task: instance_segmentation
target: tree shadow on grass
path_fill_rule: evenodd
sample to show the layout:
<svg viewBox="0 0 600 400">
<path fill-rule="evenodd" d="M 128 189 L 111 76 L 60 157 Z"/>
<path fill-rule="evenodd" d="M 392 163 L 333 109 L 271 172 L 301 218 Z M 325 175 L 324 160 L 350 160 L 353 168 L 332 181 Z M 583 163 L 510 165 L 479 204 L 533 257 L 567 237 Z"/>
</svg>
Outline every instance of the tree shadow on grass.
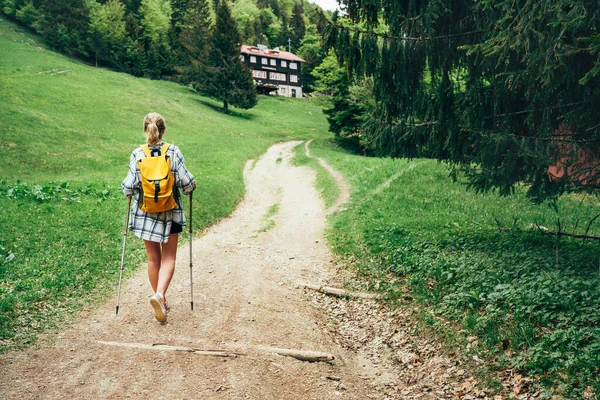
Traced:
<svg viewBox="0 0 600 400">
<path fill-rule="evenodd" d="M 215 103 L 205 99 L 198 99 L 198 102 L 212 109 L 221 113 L 232 117 L 246 120 L 251 121 L 249 120 L 254 120 L 257 116 L 254 114 L 247 112 L 234 110 L 230 107 L 227 114 L 225 114 L 222 105 L 216 104 Z"/>
</svg>

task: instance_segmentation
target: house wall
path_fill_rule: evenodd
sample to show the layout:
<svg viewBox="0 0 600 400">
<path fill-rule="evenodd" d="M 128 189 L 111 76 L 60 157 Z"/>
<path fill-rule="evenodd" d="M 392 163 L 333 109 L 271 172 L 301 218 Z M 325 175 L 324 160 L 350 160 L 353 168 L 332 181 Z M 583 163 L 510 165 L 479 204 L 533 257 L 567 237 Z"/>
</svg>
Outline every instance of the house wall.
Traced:
<svg viewBox="0 0 600 400">
<path fill-rule="evenodd" d="M 292 89 L 296 90 L 296 97 L 302 97 L 302 87 L 301 62 L 296 61 L 284 60 L 267 56 L 259 53 L 242 53 L 244 63 L 253 71 L 262 71 L 266 73 L 266 77 L 257 77 L 253 75 L 254 80 L 263 84 L 278 85 L 278 89 L 277 94 L 285 96 L 292 97 Z M 285 80 L 275 79 L 270 73 L 279 74 L 285 74 Z M 297 69 L 290 69 L 290 63 L 296 63 Z M 297 76 L 297 82 L 291 82 L 291 75 Z M 262 63 L 263 58 L 267 59 L 267 64 Z M 282 66 L 282 61 L 286 62 L 286 67 Z M 251 57 L 256 57 L 253 63 Z M 272 65 L 272 60 L 274 60 L 275 65 Z"/>
<path fill-rule="evenodd" d="M 296 97 L 301 98 L 303 93 L 302 92 L 302 88 L 301 86 L 279 85 L 278 94 L 283 96 L 290 97 Z"/>
</svg>

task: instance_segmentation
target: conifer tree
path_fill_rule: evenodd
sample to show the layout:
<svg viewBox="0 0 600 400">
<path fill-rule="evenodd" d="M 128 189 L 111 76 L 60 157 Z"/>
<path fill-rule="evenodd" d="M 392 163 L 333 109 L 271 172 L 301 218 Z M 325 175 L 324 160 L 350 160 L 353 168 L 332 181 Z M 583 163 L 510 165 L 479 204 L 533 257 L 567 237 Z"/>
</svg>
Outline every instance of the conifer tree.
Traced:
<svg viewBox="0 0 600 400">
<path fill-rule="evenodd" d="M 303 9 L 301 3 L 296 3 L 293 8 L 292 13 L 290 24 L 291 37 L 292 41 L 293 51 L 296 52 L 300 46 L 301 42 L 305 35 L 306 31 L 306 25 L 304 19 L 304 14 Z"/>
<path fill-rule="evenodd" d="M 220 0 L 217 5 L 216 20 L 211 42 L 211 50 L 209 56 L 210 67 L 207 69 L 208 73 L 207 83 L 204 90 L 207 94 L 223 102 L 223 109 L 226 114 L 230 105 L 246 109 L 254 107 L 257 102 L 257 97 L 250 71 L 240 60 L 241 37 L 231 13 L 227 0 Z"/>
<path fill-rule="evenodd" d="M 141 17 L 141 24 L 143 28 L 143 36 L 146 53 L 147 66 L 146 75 L 153 78 L 160 78 L 167 72 L 171 70 L 172 55 L 168 36 L 171 25 L 171 20 L 172 10 L 169 0 L 142 0 L 139 10 Z"/>
<path fill-rule="evenodd" d="M 193 0 L 170 0 L 170 4 L 172 9 L 171 22 L 171 32 L 175 40 L 177 40 L 179 36 L 180 32 L 180 28 L 183 21 L 188 10 L 193 7 Z"/>
<path fill-rule="evenodd" d="M 275 15 L 278 18 L 282 16 L 281 9 L 279 2 L 279 0 L 269 0 L 270 4 L 270 7 Z"/>
<path fill-rule="evenodd" d="M 280 18 L 281 20 L 281 26 L 277 40 L 278 46 L 284 47 L 287 51 L 289 48 L 289 39 L 291 39 L 292 35 L 289 18 L 283 13 Z"/>
<path fill-rule="evenodd" d="M 87 55 L 88 50 L 86 37 L 89 23 L 88 9 L 85 7 L 84 0 L 65 0 L 61 1 L 47 0 L 41 0 L 40 5 L 43 15 L 39 22 L 39 27 L 42 34 L 51 45 L 56 46 L 59 50 L 80 55 Z"/>
<path fill-rule="evenodd" d="M 202 87 L 206 80 L 206 72 L 211 36 L 212 21 L 211 12 L 211 0 L 189 0 L 187 10 L 179 27 L 180 32 L 179 37 L 179 41 L 182 47 L 181 61 L 185 64 L 182 68 L 184 81 L 189 82 L 198 89 Z"/>
<path fill-rule="evenodd" d="M 492 2 L 484 0 L 341 0 L 354 24 L 339 20 L 328 34 L 328 42 L 354 75 L 375 77 L 374 94 L 379 105 L 367 124 L 371 143 L 380 153 L 395 156 L 430 156 L 452 163 L 455 173 L 464 172 L 473 187 L 482 190 L 497 188 L 504 194 L 511 193 L 518 181 L 530 184 L 529 194 L 539 198 L 556 195 L 566 190 L 597 190 L 600 186 L 600 115 L 597 106 L 600 102 L 600 14 L 595 0 L 542 0 L 533 2 L 524 0 L 500 0 Z M 548 166 L 558 161 L 569 167 L 561 180 L 548 175 Z"/>
<path fill-rule="evenodd" d="M 190 3 L 190 0 L 170 0 L 170 4 L 172 9 L 171 20 L 169 34 L 169 44 L 173 54 L 175 65 L 180 66 L 182 62 L 181 58 L 184 52 L 180 40 L 181 29 L 186 12 L 191 6 L 187 3 Z"/>
</svg>

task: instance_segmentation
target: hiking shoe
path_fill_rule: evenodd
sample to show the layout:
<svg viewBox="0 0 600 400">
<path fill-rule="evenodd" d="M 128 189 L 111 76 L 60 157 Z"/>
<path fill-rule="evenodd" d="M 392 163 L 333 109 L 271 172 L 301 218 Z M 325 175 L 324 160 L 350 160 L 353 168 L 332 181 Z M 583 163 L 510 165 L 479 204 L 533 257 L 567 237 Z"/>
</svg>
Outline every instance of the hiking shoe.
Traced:
<svg viewBox="0 0 600 400">
<path fill-rule="evenodd" d="M 163 323 L 167 321 L 166 309 L 164 299 L 157 293 L 150 298 L 150 303 L 154 310 L 154 315 L 157 321 Z"/>
</svg>

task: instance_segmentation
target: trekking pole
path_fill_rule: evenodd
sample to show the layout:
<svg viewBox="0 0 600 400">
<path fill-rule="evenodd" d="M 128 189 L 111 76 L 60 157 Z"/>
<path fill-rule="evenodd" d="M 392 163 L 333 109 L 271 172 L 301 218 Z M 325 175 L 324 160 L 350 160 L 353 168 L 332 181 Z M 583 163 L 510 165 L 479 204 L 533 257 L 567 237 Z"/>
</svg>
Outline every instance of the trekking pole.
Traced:
<svg viewBox="0 0 600 400">
<path fill-rule="evenodd" d="M 192 234 L 192 196 L 193 192 L 190 192 L 189 197 L 190 208 L 189 219 L 190 219 L 189 224 L 189 230 L 190 252 L 189 256 L 190 276 L 190 287 L 191 301 L 190 300 L 191 308 L 192 312 L 194 308 L 193 295 L 193 277 L 192 270 L 193 272 L 192 251 L 192 243 L 193 239 Z"/>
<path fill-rule="evenodd" d="M 118 295 L 116 309 L 116 315 L 118 315 L 119 310 L 120 296 L 122 276 L 124 267 L 124 260 L 126 243 L 128 228 L 128 224 L 130 212 L 131 204 L 131 196 L 128 196 L 128 208 L 126 218 L 126 222 L 123 243 L 122 248 L 122 252 L 120 270 L 120 274 L 118 288 Z"/>
</svg>

